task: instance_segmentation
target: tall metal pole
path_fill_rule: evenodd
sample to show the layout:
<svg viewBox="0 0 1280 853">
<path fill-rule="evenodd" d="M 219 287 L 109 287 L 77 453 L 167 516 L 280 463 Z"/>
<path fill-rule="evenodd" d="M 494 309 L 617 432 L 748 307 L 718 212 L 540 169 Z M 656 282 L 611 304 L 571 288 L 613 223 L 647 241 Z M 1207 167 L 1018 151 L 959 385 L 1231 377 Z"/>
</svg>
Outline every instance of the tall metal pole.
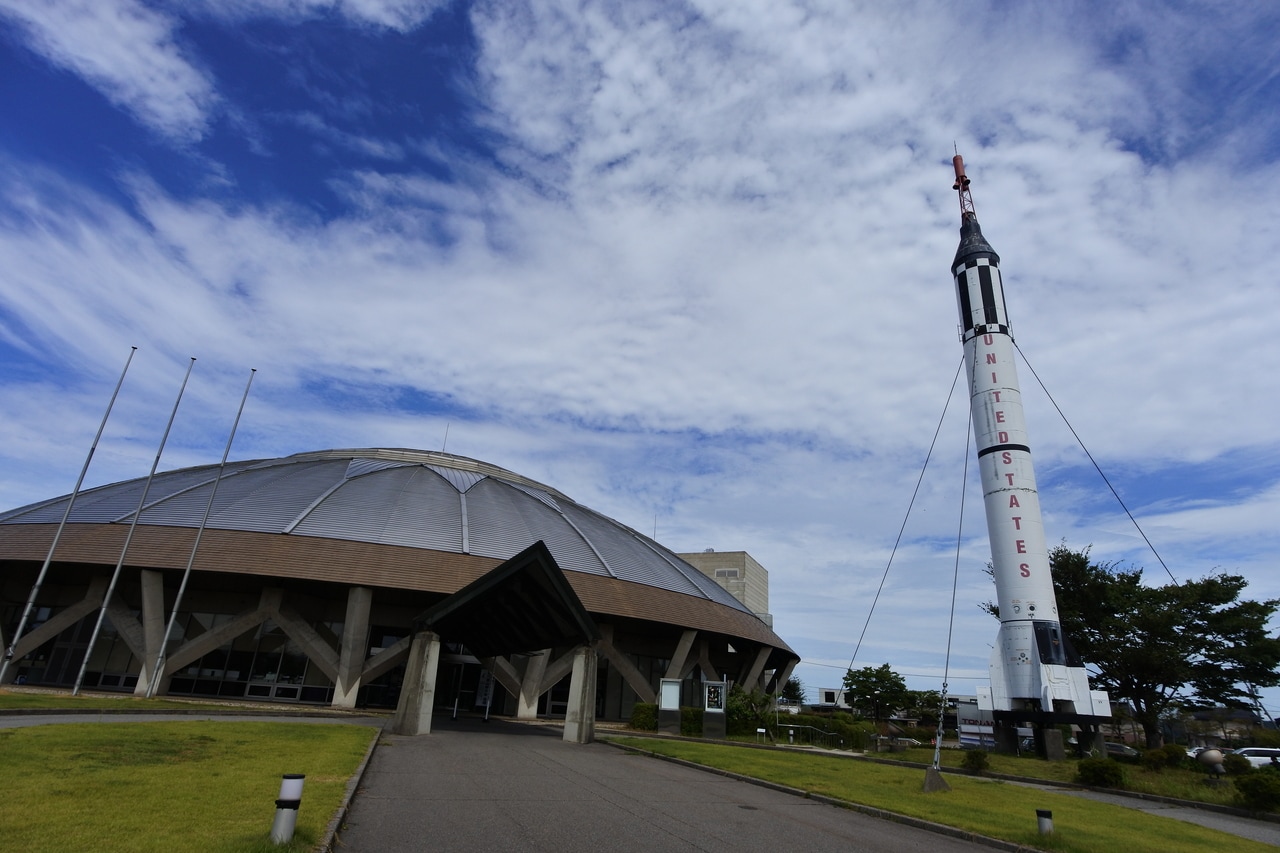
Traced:
<svg viewBox="0 0 1280 853">
<path fill-rule="evenodd" d="M 137 347 L 133 346 L 114 390 L 65 510 L 46 557 L 31 591 L 15 634 L 7 648 L 0 664 L 0 684 L 4 684 L 10 664 L 14 658 L 16 647 L 26 627 L 37 597 L 48 572 L 57 546 L 83 482 L 85 476 L 103 432 Z"/>
<path fill-rule="evenodd" d="M 99 611 L 98 617 L 73 688 L 73 695 L 78 695 L 91 656 L 98 637 L 113 593 L 123 566 L 132 537 L 137 525 L 181 400 L 196 360 L 191 356 L 189 365 L 164 432 L 138 505 L 124 542 L 121 553 Z"/>
<path fill-rule="evenodd" d="M 218 472 L 213 483 L 208 501 L 193 544 L 175 600 L 170 618 L 167 624 L 146 693 L 146 698 L 153 698 L 165 668 L 167 659 L 167 645 L 172 634 L 193 566 L 197 551 L 214 503 L 217 492 L 256 370 L 251 368 L 250 376 L 246 386 L 222 456 Z"/>
</svg>

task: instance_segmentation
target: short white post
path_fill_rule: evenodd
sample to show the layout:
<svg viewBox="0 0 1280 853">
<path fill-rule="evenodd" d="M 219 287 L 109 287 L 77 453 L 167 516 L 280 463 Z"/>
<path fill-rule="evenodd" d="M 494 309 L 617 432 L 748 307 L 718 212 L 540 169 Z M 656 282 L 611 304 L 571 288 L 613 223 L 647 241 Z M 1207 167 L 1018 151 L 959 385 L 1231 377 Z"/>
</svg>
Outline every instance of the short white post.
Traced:
<svg viewBox="0 0 1280 853">
<path fill-rule="evenodd" d="M 1038 829 L 1040 834 L 1044 835 L 1053 834 L 1053 829 L 1052 812 L 1049 810 L 1037 809 Z"/>
<path fill-rule="evenodd" d="M 305 774 L 285 774 L 282 778 L 279 795 L 276 801 L 276 811 L 271 833 L 271 841 L 278 845 L 289 843 L 292 839 L 296 825 L 298 810 L 300 805 Z"/>
</svg>

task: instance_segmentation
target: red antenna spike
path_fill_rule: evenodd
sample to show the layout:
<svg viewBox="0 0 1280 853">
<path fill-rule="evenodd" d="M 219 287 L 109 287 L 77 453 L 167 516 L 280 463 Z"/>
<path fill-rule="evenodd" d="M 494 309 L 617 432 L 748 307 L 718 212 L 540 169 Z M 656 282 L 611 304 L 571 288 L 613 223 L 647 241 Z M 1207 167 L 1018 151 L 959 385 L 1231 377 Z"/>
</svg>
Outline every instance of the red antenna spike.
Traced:
<svg viewBox="0 0 1280 853">
<path fill-rule="evenodd" d="M 953 164 L 955 172 L 955 182 L 952 188 L 958 191 L 962 220 L 969 218 L 976 218 L 976 212 L 969 188 L 970 180 L 966 175 L 962 156 L 957 153 L 953 158 Z"/>
</svg>

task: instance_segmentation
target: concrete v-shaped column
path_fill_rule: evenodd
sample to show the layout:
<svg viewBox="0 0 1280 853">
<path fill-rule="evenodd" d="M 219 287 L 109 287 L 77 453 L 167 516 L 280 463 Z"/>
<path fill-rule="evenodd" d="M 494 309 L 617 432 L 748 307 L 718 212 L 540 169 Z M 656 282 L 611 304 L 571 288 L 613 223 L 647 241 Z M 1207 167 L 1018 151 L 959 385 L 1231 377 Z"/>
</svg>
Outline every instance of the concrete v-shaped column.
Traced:
<svg viewBox="0 0 1280 853">
<path fill-rule="evenodd" d="M 109 580 L 105 577 L 96 577 L 91 580 L 83 599 L 55 614 L 40 626 L 25 633 L 15 644 L 15 663 L 34 650 L 100 608 Z M 10 666 L 5 673 L 5 682 L 12 682 L 17 673 L 17 666 Z"/>
<path fill-rule="evenodd" d="M 628 657 L 617 649 L 613 642 L 614 626 L 609 624 L 598 624 L 602 638 L 597 642 L 597 650 L 619 673 L 636 694 L 641 702 L 653 704 L 657 701 L 656 692 L 648 680 Z"/>
<path fill-rule="evenodd" d="M 373 594 L 369 587 L 353 586 L 348 591 L 348 598 L 334 689 L 333 707 L 355 708 L 358 691 L 361 685 L 366 652 L 368 644 L 369 618 Z"/>
<path fill-rule="evenodd" d="M 537 708 L 538 700 L 544 690 L 543 683 L 553 649 L 548 648 L 529 656 L 526 661 L 525 670 L 517 697 L 517 719 L 531 720 L 537 718 Z"/>
<path fill-rule="evenodd" d="M 405 677 L 398 705 L 391 723 L 391 732 L 401 735 L 413 735 L 429 734 L 431 730 L 435 688 L 439 662 L 441 645 L 440 636 L 431 632 L 424 631 L 416 634 L 411 644 Z"/>
<path fill-rule="evenodd" d="M 563 741 L 583 744 L 591 742 L 594 738 L 597 663 L 596 650 L 588 645 L 576 647 L 573 653 L 570 687 L 563 737 Z"/>
</svg>

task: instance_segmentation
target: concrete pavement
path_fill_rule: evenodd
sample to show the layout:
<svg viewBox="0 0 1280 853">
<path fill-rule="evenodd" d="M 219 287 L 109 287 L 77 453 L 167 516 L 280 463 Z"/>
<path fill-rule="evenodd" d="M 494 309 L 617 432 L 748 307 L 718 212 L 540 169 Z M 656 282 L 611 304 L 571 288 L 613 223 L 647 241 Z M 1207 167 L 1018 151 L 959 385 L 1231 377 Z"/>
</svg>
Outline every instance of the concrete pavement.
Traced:
<svg viewBox="0 0 1280 853">
<path fill-rule="evenodd" d="M 597 853 L 601 851 L 754 851 L 803 850 L 809 853 L 852 850 L 892 853 L 966 853 L 991 850 L 988 846 L 873 817 L 692 768 L 627 753 L 602 743 L 579 745 L 562 742 L 559 730 L 492 720 L 440 721 L 428 737 L 384 736 L 366 771 L 333 849 L 342 853 L 396 853 L 400 851 L 554 851 L 558 853 Z"/>
</svg>

